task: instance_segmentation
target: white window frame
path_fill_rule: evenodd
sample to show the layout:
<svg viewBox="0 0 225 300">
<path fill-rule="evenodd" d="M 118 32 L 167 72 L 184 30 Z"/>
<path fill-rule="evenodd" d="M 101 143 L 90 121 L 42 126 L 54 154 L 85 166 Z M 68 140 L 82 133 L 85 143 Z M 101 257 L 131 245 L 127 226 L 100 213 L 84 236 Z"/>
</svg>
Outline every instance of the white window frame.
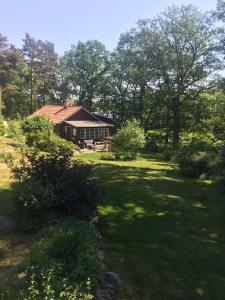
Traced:
<svg viewBox="0 0 225 300">
<path fill-rule="evenodd" d="M 109 128 L 105 128 L 105 136 L 103 137 L 108 137 L 109 135 Z"/>
<path fill-rule="evenodd" d="M 85 130 L 85 139 L 90 139 L 90 130 L 91 129 L 87 128 Z"/>
<path fill-rule="evenodd" d="M 92 139 L 105 138 L 109 136 L 109 128 L 80 128 L 80 139 Z"/>
<path fill-rule="evenodd" d="M 86 132 L 84 128 L 80 128 L 80 137 L 81 139 L 85 139 Z"/>
<path fill-rule="evenodd" d="M 77 129 L 75 128 L 74 127 L 72 133 L 73 131 L 73 136 L 76 136 L 77 134 Z"/>
</svg>

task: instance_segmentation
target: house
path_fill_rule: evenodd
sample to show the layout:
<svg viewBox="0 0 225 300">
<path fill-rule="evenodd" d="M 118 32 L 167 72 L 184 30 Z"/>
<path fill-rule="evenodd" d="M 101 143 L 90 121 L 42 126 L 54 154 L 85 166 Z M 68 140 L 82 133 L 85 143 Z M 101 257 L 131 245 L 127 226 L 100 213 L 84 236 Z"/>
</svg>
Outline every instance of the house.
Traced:
<svg viewBox="0 0 225 300">
<path fill-rule="evenodd" d="M 44 116 L 51 120 L 54 124 L 54 131 L 60 136 L 81 146 L 87 146 L 91 147 L 92 144 L 108 143 L 111 140 L 113 124 L 108 122 L 102 121 L 99 117 L 82 106 L 71 105 L 69 101 L 65 101 L 64 105 L 46 105 L 41 108 L 31 115 L 34 116 Z"/>
</svg>

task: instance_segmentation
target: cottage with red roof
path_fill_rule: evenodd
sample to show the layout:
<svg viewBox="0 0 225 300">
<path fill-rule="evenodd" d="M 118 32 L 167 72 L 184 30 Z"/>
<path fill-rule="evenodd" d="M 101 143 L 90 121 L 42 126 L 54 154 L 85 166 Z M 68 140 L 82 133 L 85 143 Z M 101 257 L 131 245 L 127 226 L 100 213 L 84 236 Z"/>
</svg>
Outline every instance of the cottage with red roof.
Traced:
<svg viewBox="0 0 225 300">
<path fill-rule="evenodd" d="M 95 143 L 98 142 L 110 141 L 112 134 L 112 129 L 113 125 L 108 118 L 107 122 L 100 117 L 94 114 L 87 110 L 85 107 L 81 106 L 72 105 L 69 100 L 66 100 L 64 105 L 46 105 L 32 114 L 32 116 L 44 116 L 50 119 L 55 125 L 54 129 L 57 134 L 62 137 L 79 145 L 90 146 Z"/>
</svg>

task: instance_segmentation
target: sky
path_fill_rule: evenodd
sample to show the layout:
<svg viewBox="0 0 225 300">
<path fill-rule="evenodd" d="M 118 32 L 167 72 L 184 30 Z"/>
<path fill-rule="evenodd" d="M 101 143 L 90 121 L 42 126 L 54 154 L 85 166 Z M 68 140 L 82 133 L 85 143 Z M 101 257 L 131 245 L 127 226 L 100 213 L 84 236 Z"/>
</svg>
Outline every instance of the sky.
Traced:
<svg viewBox="0 0 225 300">
<path fill-rule="evenodd" d="M 62 55 L 64 51 L 69 50 L 71 45 L 75 44 L 79 41 L 85 41 L 89 39 L 96 39 L 104 43 L 108 50 L 112 50 L 116 47 L 120 34 L 135 26 L 138 19 L 147 18 L 151 18 L 155 16 L 172 4 L 193 4 L 197 6 L 202 10 L 208 10 L 215 9 L 217 0 L 0 0 L 0 33 L 8 38 L 8 41 L 18 47 L 22 47 L 22 40 L 27 32 L 36 39 L 48 40 L 54 43 L 56 52 Z"/>
</svg>

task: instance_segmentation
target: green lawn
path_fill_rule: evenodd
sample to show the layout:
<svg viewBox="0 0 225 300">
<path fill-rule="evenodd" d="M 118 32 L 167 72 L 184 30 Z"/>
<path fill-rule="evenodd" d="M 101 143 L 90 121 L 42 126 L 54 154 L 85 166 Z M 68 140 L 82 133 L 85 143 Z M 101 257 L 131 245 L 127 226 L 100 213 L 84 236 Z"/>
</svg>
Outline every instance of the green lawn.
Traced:
<svg viewBox="0 0 225 300">
<path fill-rule="evenodd" d="M 6 233 L 2 233 L 0 228 L 0 299 L 7 299 L 11 300 L 11 298 L 6 297 L 2 297 L 1 293 L 4 289 L 5 292 L 9 287 L 13 287 L 16 293 L 17 289 L 19 289 L 21 284 L 23 284 L 23 280 L 18 278 L 19 274 L 23 271 L 23 261 L 27 254 L 32 237 L 18 232 L 16 229 Z M 11 184 L 13 181 L 10 171 L 6 164 L 0 163 L 0 217 L 7 217 L 13 220 L 15 217 L 15 204 L 13 200 L 15 195 L 11 187 Z M 0 151 L 10 152 L 14 154 L 16 153 L 12 145 L 10 145 L 14 142 L 10 139 L 0 137 Z M 12 298 L 16 300 L 16 295 Z"/>
<path fill-rule="evenodd" d="M 101 161 L 99 152 L 91 154 L 83 154 L 76 156 L 81 159 L 94 161 L 94 176 L 99 179 L 103 186 L 105 203 L 99 208 L 100 216 L 99 229 L 104 239 L 108 269 L 120 274 L 124 282 L 124 291 L 118 296 L 117 300 L 128 300 L 200 299 L 225 300 L 225 195 L 216 185 L 209 181 L 203 181 L 189 180 L 181 176 L 175 164 L 158 161 L 146 157 L 143 161 L 126 162 Z M 29 247 L 30 237 L 21 236 L 13 232 L 6 235 L 0 235 L 0 289 L 10 280 L 16 281 L 19 273 L 22 269 L 23 261 Z M 0 215 L 13 217 L 14 213 L 13 195 L 10 186 L 11 179 L 9 169 L 4 165 L 0 163 Z"/>
<path fill-rule="evenodd" d="M 128 162 L 114 162 L 98 160 L 100 154 L 82 154 L 79 158 L 95 160 L 94 174 L 101 182 L 104 188 L 105 202 L 100 208 L 100 230 L 104 238 L 105 243 L 108 268 L 112 271 L 118 272 L 124 281 L 124 292 L 117 297 L 121 300 L 130 299 L 140 300 L 187 299 L 202 299 L 225 300 L 225 195 L 211 182 L 190 180 L 182 177 L 174 164 L 147 159 L 142 161 Z"/>
</svg>

